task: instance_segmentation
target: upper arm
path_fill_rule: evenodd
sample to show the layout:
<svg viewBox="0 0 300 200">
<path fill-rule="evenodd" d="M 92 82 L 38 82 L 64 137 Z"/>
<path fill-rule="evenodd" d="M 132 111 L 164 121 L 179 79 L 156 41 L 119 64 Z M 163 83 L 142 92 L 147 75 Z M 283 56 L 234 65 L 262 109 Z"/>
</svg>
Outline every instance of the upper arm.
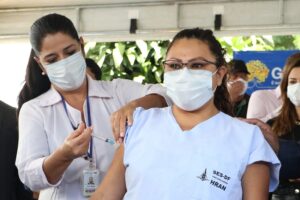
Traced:
<svg viewBox="0 0 300 200">
<path fill-rule="evenodd" d="M 21 181 L 31 188 L 40 187 L 47 185 L 43 177 L 44 177 L 42 166 L 43 161 L 44 157 L 49 155 L 50 153 L 48 142 L 44 127 L 43 117 L 40 110 L 36 107 L 28 104 L 24 104 L 20 112 L 19 119 L 19 141 L 17 155 L 16 160 L 16 164 Z M 39 141 L 35 142 L 32 146 L 33 141 Z"/>
<path fill-rule="evenodd" d="M 119 148 L 116 152 L 114 158 L 110 167 L 106 175 L 101 184 L 93 195 L 90 200 L 119 200 L 123 199 L 124 196 L 126 191 L 125 178 L 125 168 L 123 163 L 124 147 L 122 143 Z"/>
<path fill-rule="evenodd" d="M 251 141 L 249 144 L 250 150 L 248 160 L 246 165 L 246 169 L 250 166 L 257 163 L 265 163 L 268 165 L 269 169 L 269 180 L 268 178 L 269 183 L 267 184 L 269 187 L 269 191 L 274 191 L 276 188 L 279 182 L 279 178 L 280 162 L 277 156 L 274 151 L 265 139 L 263 135 L 258 127 L 256 127 L 252 130 L 254 131 L 252 136 Z"/>
<path fill-rule="evenodd" d="M 24 104 L 20 111 L 18 123 L 19 127 L 19 140 L 17 158 L 17 163 L 21 164 L 26 161 L 30 159 L 38 158 L 49 155 L 49 151 L 47 137 L 46 138 L 45 128 L 41 111 L 34 106 L 30 104 Z M 33 141 L 39 141 L 33 145 L 32 144 Z"/>
<path fill-rule="evenodd" d="M 24 104 L 20 112 L 19 119 L 19 140 L 17 160 L 19 162 L 25 161 L 28 159 L 40 158 L 46 156 L 50 154 L 49 146 L 47 136 L 45 130 L 45 125 L 43 120 L 44 118 L 41 110 L 34 106 L 28 104 Z M 33 141 L 39 141 L 35 145 L 31 145 Z"/>
<path fill-rule="evenodd" d="M 248 165 L 242 179 L 243 195 L 243 200 L 267 200 L 268 198 L 269 181 L 270 177 L 270 168 L 268 163 L 264 162 L 257 162 L 250 165 Z"/>
</svg>

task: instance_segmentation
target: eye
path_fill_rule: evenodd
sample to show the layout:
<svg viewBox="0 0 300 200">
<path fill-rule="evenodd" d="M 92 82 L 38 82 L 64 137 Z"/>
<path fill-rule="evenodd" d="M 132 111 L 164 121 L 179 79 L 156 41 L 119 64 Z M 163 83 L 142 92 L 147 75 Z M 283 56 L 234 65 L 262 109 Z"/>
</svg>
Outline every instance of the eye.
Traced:
<svg viewBox="0 0 300 200">
<path fill-rule="evenodd" d="M 71 51 L 66 53 L 68 54 L 66 55 L 72 55 L 77 52 L 75 51 Z"/>
<path fill-rule="evenodd" d="M 288 85 L 293 85 L 294 84 L 298 82 L 295 80 L 289 80 L 288 83 Z"/>
<path fill-rule="evenodd" d="M 164 64 L 165 66 L 174 70 L 177 70 L 182 68 L 182 64 L 178 62 L 165 62 Z"/>
<path fill-rule="evenodd" d="M 180 69 L 181 68 L 181 64 L 179 63 L 171 63 L 169 64 L 172 69 Z"/>
<path fill-rule="evenodd" d="M 191 69 L 201 69 L 209 63 L 201 62 L 193 62 L 195 63 L 191 63 L 190 66 Z"/>
<path fill-rule="evenodd" d="M 51 64 L 56 62 L 57 60 L 57 58 L 55 57 L 50 57 L 52 58 L 47 58 L 49 59 L 45 60 L 46 64 Z"/>
</svg>

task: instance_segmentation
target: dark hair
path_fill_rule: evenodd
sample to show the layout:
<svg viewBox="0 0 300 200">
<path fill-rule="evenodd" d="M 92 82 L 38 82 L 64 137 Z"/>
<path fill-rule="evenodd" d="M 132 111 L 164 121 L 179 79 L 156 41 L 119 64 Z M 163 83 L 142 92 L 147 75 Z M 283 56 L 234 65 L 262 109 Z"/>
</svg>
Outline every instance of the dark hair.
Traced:
<svg viewBox="0 0 300 200">
<path fill-rule="evenodd" d="M 19 94 L 18 101 L 18 108 L 17 112 L 18 114 L 23 104 L 28 101 L 40 95 L 49 90 L 51 83 L 46 75 L 42 75 L 42 71 L 38 63 L 34 60 L 34 56 L 39 55 L 41 48 L 43 40 L 46 36 L 50 34 L 54 34 L 60 32 L 68 35 L 78 41 L 80 41 L 78 34 L 71 20 L 66 17 L 62 15 L 56 14 L 49 14 L 42 17 L 35 21 L 31 27 L 30 32 L 30 41 L 32 48 L 26 70 L 25 83 Z"/>
<path fill-rule="evenodd" d="M 242 60 L 237 59 L 233 59 L 229 62 L 228 62 L 227 66 L 228 68 L 229 74 L 235 74 L 239 73 L 250 74 L 247 68 L 246 63 Z"/>
<path fill-rule="evenodd" d="M 181 31 L 175 35 L 167 50 L 167 54 L 177 40 L 184 39 L 196 39 L 201 41 L 207 44 L 208 45 L 211 52 L 215 57 L 216 59 L 216 67 L 218 68 L 222 66 L 226 67 L 226 62 L 224 56 L 226 52 L 214 36 L 212 31 L 211 30 L 207 30 L 196 28 L 192 28 L 194 29 L 185 29 Z M 225 75 L 223 79 L 221 85 L 217 87 L 214 97 L 214 103 L 217 108 L 221 111 L 230 115 L 233 115 L 232 108 L 228 91 L 226 85 L 226 77 Z"/>
<path fill-rule="evenodd" d="M 295 126 L 295 121 L 299 120 L 298 119 L 298 118 L 295 106 L 290 100 L 287 95 L 288 79 L 289 75 L 292 70 L 293 69 L 297 67 L 298 69 L 300 66 L 300 53 L 296 53 L 296 54 L 291 55 L 287 60 L 283 70 L 281 84 L 280 82 L 281 96 L 283 103 L 278 116 L 274 119 L 274 122 L 272 126 L 273 131 L 279 136 L 284 135 L 291 131 L 294 126 Z"/>
<path fill-rule="evenodd" d="M 92 59 L 91 58 L 87 58 L 85 59 L 86 63 L 87 66 L 95 76 L 96 80 L 101 80 L 101 77 L 102 73 L 100 68 L 96 62 Z"/>
</svg>

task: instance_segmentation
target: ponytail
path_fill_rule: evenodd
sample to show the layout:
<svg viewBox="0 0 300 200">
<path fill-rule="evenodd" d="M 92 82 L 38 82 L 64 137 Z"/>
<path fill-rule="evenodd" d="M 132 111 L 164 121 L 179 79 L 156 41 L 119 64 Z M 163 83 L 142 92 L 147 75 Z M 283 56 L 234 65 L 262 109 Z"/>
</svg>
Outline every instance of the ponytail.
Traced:
<svg viewBox="0 0 300 200">
<path fill-rule="evenodd" d="M 23 104 L 28 101 L 42 94 L 48 90 L 49 90 L 50 86 L 51 85 L 47 75 L 42 75 L 42 71 L 39 65 L 34 59 L 35 54 L 32 48 L 30 55 L 26 70 L 25 83 L 22 88 L 19 94 L 18 100 L 18 104 L 17 115 L 19 115 L 19 112 Z"/>
</svg>

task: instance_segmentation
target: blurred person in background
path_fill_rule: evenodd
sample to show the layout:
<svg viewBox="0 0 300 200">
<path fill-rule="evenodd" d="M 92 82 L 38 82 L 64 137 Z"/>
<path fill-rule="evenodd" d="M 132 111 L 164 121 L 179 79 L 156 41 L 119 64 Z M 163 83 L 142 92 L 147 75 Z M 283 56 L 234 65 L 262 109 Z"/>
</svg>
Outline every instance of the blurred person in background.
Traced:
<svg viewBox="0 0 300 200">
<path fill-rule="evenodd" d="M 281 161 L 282 167 L 280 171 L 280 182 L 279 186 L 272 196 L 272 200 L 300 200 L 300 53 L 296 53 L 288 58 L 287 63 L 284 69 L 282 79 L 280 86 L 282 99 L 283 103 L 277 116 L 267 122 L 272 126 L 273 131 L 279 136 L 279 148 L 278 157 Z"/>
<path fill-rule="evenodd" d="M 248 77 L 249 73 L 246 66 L 245 62 L 241 60 L 233 59 L 228 64 L 227 84 L 227 87 L 230 95 L 230 99 L 233 105 L 233 112 L 235 117 L 239 117 L 246 118 L 248 106 L 248 104 L 250 96 L 246 93 L 248 86 Z"/>
<path fill-rule="evenodd" d="M 27 189 L 25 187 L 19 178 L 17 169 L 15 165 L 18 141 L 18 131 L 16 113 L 16 109 L 1 101 L 0 102 L 0 156 L 2 161 L 0 163 L 0 200 L 32 200 L 32 193 Z"/>
<path fill-rule="evenodd" d="M 247 114 L 247 118 L 256 118 L 261 120 L 265 122 L 274 117 L 278 115 L 279 111 L 280 108 L 282 104 L 280 88 L 279 84 L 275 89 L 257 90 L 252 93 L 249 100 Z"/>
</svg>

